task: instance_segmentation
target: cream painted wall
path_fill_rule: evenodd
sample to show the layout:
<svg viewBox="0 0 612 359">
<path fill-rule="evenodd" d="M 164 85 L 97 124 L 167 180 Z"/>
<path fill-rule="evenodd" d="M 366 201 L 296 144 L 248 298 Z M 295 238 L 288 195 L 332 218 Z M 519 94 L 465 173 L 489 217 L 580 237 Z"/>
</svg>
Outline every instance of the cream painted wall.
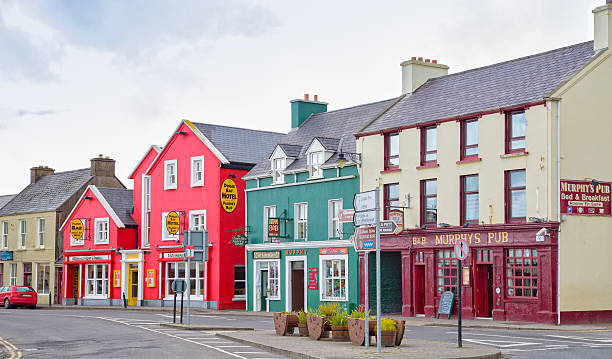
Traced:
<svg viewBox="0 0 612 359">
<path fill-rule="evenodd" d="M 561 98 L 561 178 L 575 180 L 596 179 L 612 183 L 612 54 L 609 50 L 602 54 L 570 82 L 560 89 L 555 96 Z M 612 268 L 609 261 L 612 256 L 612 217 L 595 217 L 567 215 L 561 226 L 561 257 L 561 311 L 612 310 Z"/>
</svg>

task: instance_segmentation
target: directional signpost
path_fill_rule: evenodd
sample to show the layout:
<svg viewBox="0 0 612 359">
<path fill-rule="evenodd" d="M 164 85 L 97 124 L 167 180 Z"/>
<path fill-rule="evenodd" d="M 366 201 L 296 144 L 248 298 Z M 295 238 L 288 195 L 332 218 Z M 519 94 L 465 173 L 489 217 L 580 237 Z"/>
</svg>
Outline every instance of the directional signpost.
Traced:
<svg viewBox="0 0 612 359">
<path fill-rule="evenodd" d="M 393 234 L 397 235 L 397 234 L 401 233 L 402 228 L 395 223 L 395 221 L 389 220 L 382 220 L 384 221 L 380 221 L 380 234 Z"/>
<path fill-rule="evenodd" d="M 375 225 L 377 221 L 377 211 L 375 210 L 367 210 L 363 211 L 356 211 L 354 214 L 353 221 L 355 226 L 366 226 Z"/>
<path fill-rule="evenodd" d="M 464 240 L 460 240 L 455 242 L 454 251 L 456 256 L 458 260 L 458 269 L 457 267 L 458 275 L 457 287 L 458 299 L 458 347 L 461 348 L 462 346 L 462 287 L 463 283 L 462 274 L 462 261 L 468 257 L 469 253 L 469 245 Z"/>
<path fill-rule="evenodd" d="M 353 222 L 353 219 L 355 211 L 354 209 L 341 209 L 338 214 L 338 218 L 340 223 L 348 223 Z"/>
</svg>

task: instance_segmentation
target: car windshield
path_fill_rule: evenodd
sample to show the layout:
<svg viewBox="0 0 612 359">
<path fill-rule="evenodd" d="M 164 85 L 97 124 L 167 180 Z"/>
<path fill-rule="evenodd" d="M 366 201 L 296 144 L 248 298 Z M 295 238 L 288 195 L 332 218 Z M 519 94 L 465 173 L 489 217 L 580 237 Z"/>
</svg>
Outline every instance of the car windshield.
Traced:
<svg viewBox="0 0 612 359">
<path fill-rule="evenodd" d="M 21 292 L 33 292 L 34 290 L 33 288 L 29 287 L 22 286 L 24 287 L 19 286 L 17 288 L 16 286 L 16 291 Z"/>
</svg>

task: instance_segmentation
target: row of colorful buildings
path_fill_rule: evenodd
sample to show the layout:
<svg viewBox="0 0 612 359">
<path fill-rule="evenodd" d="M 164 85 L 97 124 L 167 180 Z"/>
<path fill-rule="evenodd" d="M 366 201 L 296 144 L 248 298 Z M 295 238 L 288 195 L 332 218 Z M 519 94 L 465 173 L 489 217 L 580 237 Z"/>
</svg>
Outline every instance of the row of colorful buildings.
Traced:
<svg viewBox="0 0 612 359">
<path fill-rule="evenodd" d="M 354 194 L 379 188 L 381 219 L 393 219 L 403 230 L 381 237 L 382 311 L 410 316 L 435 316 L 442 292 L 456 291 L 459 269 L 463 274 L 463 297 L 461 311 L 464 317 L 563 323 L 612 321 L 612 274 L 609 259 L 612 255 L 611 166 L 607 157 L 612 129 L 612 50 L 612 3 L 595 8 L 595 40 L 449 75 L 449 67 L 421 57 L 402 62 L 402 93 L 395 98 L 332 111 L 315 96 L 291 101 L 291 130 L 285 134 L 181 121 L 164 146 L 151 146 L 131 173 L 132 191 L 114 176 L 114 160 L 100 156 L 91 160 L 90 168 L 60 173 L 43 166 L 31 168 L 31 183 L 17 195 L 0 197 L 0 285 L 29 284 L 38 291 L 40 304 L 169 306 L 172 298 L 172 280 L 190 277 L 191 305 L 216 309 L 245 308 L 251 311 L 290 311 L 315 307 L 322 302 L 339 302 L 352 310 L 365 300 L 365 260 L 369 260 L 370 278 L 374 278 L 374 257 L 353 249 L 354 226 L 342 214 L 353 207 Z M 185 229 L 209 231 L 209 261 L 187 264 L 184 257 Z M 452 247 L 459 238 L 468 242 L 471 252 L 460 269 Z M 174 235 L 165 225 L 170 212 L 177 212 L 181 229 Z M 246 247 L 232 239 L 237 235 L 247 236 Z M 74 219 L 83 224 L 79 232 L 70 231 Z M 370 281 L 370 303 L 375 304 L 374 281 Z"/>
</svg>

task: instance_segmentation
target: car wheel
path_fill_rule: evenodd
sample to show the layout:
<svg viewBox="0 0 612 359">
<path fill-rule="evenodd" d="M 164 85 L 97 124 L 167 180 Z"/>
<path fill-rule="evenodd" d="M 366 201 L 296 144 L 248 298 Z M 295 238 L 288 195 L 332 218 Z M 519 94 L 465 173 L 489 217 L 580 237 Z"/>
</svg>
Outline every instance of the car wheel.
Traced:
<svg viewBox="0 0 612 359">
<path fill-rule="evenodd" d="M 4 302 L 4 306 L 6 309 L 10 309 L 12 308 L 10 302 L 8 298 L 5 298 Z"/>
</svg>

